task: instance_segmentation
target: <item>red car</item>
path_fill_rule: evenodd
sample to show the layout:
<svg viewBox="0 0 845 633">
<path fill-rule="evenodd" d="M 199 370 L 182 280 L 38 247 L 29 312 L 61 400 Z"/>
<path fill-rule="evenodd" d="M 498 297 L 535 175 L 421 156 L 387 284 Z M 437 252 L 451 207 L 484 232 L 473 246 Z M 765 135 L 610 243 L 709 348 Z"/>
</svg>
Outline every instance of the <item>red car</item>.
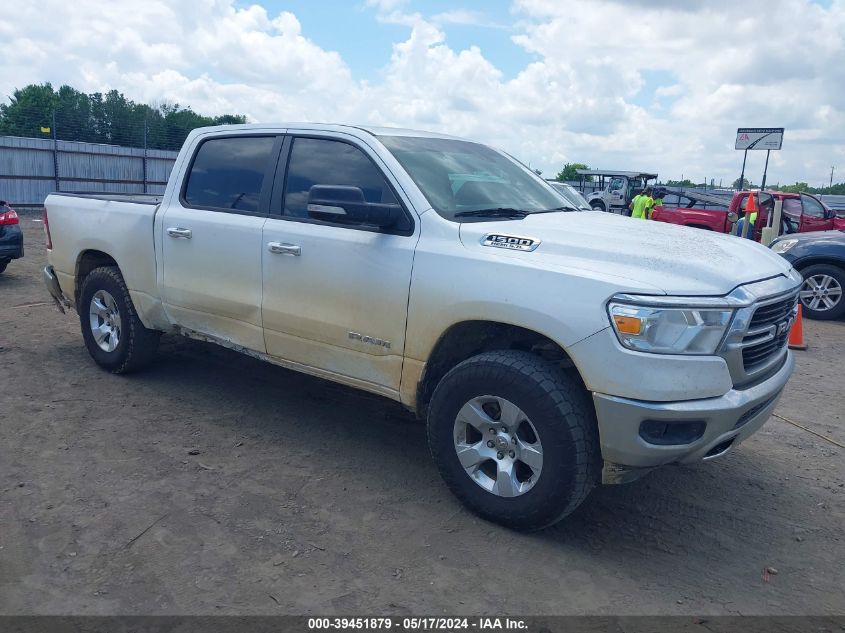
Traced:
<svg viewBox="0 0 845 633">
<path fill-rule="evenodd" d="M 744 211 L 750 194 L 754 193 L 759 212 L 754 227 L 754 239 L 758 241 L 774 199 L 783 200 L 782 225 L 780 234 L 786 234 L 828 230 L 845 226 L 845 218 L 837 218 L 837 214 L 812 195 L 773 191 L 759 192 L 742 191 L 734 193 L 730 200 L 718 194 L 668 190 L 662 204 L 654 208 L 652 219 L 660 221 L 727 233 L 731 232 L 737 219 L 744 216 Z"/>
<path fill-rule="evenodd" d="M 21 231 L 19 218 L 16 212 L 9 206 L 7 202 L 0 200 L 0 274 L 4 271 L 11 260 L 23 257 L 24 253 L 23 239 L 23 235 Z"/>
</svg>

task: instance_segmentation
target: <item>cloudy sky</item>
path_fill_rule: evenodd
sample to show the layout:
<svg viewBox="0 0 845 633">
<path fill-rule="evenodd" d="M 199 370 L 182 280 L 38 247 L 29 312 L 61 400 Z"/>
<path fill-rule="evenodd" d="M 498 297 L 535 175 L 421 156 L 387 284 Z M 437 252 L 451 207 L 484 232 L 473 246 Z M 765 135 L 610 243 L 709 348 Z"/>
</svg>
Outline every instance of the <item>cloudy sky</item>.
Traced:
<svg viewBox="0 0 845 633">
<path fill-rule="evenodd" d="M 783 151 L 773 152 L 768 181 L 826 183 L 831 165 L 837 165 L 837 181 L 845 180 L 845 0 L 259 0 L 114 0 L 6 0 L 0 18 L 0 99 L 31 82 L 67 83 L 86 92 L 118 89 L 136 101 L 177 102 L 206 114 L 243 113 L 256 122 L 292 120 L 367 123 L 443 131 L 496 144 L 552 177 L 567 160 L 604 168 L 656 170 L 664 178 L 714 179 L 728 184 L 739 175 L 742 155 L 732 149 L 737 126 L 786 127 Z M 747 174 L 759 183 L 765 152 L 753 152 Z"/>
</svg>

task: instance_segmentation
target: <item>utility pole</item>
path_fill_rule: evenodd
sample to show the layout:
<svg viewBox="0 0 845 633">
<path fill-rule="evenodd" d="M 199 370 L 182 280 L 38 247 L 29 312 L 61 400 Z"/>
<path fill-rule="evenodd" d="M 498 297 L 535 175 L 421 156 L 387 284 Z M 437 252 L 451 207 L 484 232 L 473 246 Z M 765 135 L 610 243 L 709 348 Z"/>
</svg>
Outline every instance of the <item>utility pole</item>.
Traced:
<svg viewBox="0 0 845 633">
<path fill-rule="evenodd" d="M 765 188 L 767 171 L 770 153 L 771 150 L 767 150 L 765 165 L 764 170 L 761 187 L 760 189 L 762 192 Z"/>
<path fill-rule="evenodd" d="M 148 130 L 147 119 L 145 115 L 144 124 L 143 136 L 144 148 L 143 161 L 142 165 L 143 169 L 143 193 L 146 194 L 148 189 L 147 184 L 147 165 L 148 143 Z"/>
<path fill-rule="evenodd" d="M 739 181 L 739 186 L 736 190 L 740 190 L 744 189 L 744 175 L 745 171 L 748 148 L 746 148 L 744 152 L 743 164 L 741 174 Z"/>
<path fill-rule="evenodd" d="M 58 161 L 57 133 L 56 126 L 56 112 L 53 108 L 52 115 L 52 122 L 51 129 L 54 143 L 53 144 L 53 151 L 54 173 L 56 191 L 60 191 L 59 162 Z"/>
<path fill-rule="evenodd" d="M 832 183 L 835 166 L 831 166 L 830 178 L 829 183 L 829 188 L 833 189 L 832 188 Z"/>
</svg>

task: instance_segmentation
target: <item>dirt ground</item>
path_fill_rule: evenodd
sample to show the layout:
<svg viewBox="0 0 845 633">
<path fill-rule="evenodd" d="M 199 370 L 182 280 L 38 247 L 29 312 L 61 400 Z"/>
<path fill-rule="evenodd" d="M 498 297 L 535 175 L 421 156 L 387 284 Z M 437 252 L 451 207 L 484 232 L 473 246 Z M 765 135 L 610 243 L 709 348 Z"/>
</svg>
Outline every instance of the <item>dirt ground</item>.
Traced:
<svg viewBox="0 0 845 633">
<path fill-rule="evenodd" d="M 491 525 L 466 512 L 444 487 L 428 455 L 422 425 L 390 402 L 196 342 L 166 337 L 154 366 L 140 374 L 116 377 L 96 368 L 83 346 L 76 314 L 60 315 L 50 302 L 39 273 L 45 262 L 41 225 L 33 214 L 22 217 L 28 255 L 0 275 L 0 608 L 2 614 L 732 614 L 845 614 L 845 450 L 777 418 L 723 459 L 686 468 L 667 467 L 629 485 L 599 488 L 573 516 L 545 532 L 524 535 Z M 798 368 L 776 413 L 845 445 L 845 323 L 804 322 L 810 350 L 797 353 Z"/>
</svg>

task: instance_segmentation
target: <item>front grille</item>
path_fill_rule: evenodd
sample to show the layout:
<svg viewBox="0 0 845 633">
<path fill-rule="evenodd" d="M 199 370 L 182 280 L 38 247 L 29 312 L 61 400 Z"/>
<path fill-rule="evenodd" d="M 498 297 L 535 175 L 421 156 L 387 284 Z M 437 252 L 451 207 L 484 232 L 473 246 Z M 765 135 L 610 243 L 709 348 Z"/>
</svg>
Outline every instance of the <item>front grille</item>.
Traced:
<svg viewBox="0 0 845 633">
<path fill-rule="evenodd" d="M 748 330 L 754 330 L 760 327 L 776 324 L 788 318 L 796 305 L 797 295 L 795 295 L 760 307 L 755 311 Z"/>
<path fill-rule="evenodd" d="M 752 317 L 746 334 L 742 340 L 742 353 L 743 367 L 746 373 L 752 372 L 768 363 L 771 358 L 781 352 L 787 343 L 789 334 L 789 327 L 782 327 L 790 321 L 797 301 L 797 293 L 786 298 L 757 307 Z"/>
<path fill-rule="evenodd" d="M 801 281 L 797 273 L 791 270 L 789 274 L 740 286 L 730 293 L 731 298 L 740 302 L 743 306 L 738 308 L 731 322 L 720 352 L 728 367 L 734 387 L 741 388 L 759 382 L 778 370 L 785 362 L 790 320 L 798 300 L 798 292 Z"/>
<path fill-rule="evenodd" d="M 753 344 L 743 348 L 742 354 L 743 358 L 743 365 L 746 372 L 752 371 L 758 366 L 765 363 L 775 354 L 783 348 L 788 339 L 788 330 L 786 332 L 766 342 L 757 344 Z"/>
</svg>

